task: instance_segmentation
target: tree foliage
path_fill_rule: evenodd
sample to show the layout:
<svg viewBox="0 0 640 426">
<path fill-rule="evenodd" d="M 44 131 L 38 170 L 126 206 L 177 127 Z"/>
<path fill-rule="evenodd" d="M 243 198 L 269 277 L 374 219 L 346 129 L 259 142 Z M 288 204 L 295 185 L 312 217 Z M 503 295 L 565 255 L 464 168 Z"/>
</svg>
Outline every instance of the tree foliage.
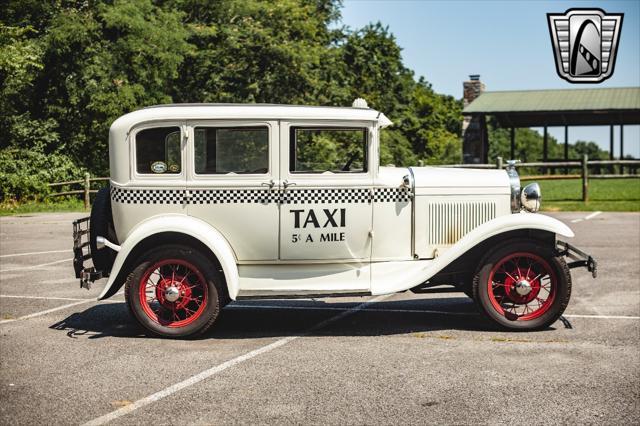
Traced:
<svg viewBox="0 0 640 426">
<path fill-rule="evenodd" d="M 69 179 L 80 179 L 83 174 L 84 170 L 76 166 L 71 159 L 63 154 L 51 154 L 47 155 L 37 150 L 28 150 L 16 148 L 0 149 L 0 200 L 28 200 L 48 194 L 50 190 L 46 183 L 65 181 Z"/>
<path fill-rule="evenodd" d="M 108 127 L 118 116 L 148 105 L 175 102 L 253 102 L 349 106 L 355 97 L 364 97 L 372 108 L 384 111 L 396 124 L 382 132 L 381 163 L 400 166 L 422 163 L 460 162 L 461 156 L 461 101 L 435 92 L 424 77 L 417 78 L 403 63 L 401 49 L 393 35 L 379 22 L 355 30 L 340 25 L 341 0 L 4 0 L 0 6 L 0 149 L 5 179 L 13 180 L 13 187 L 3 189 L 1 197 L 19 197 L 37 189 L 35 181 L 72 178 L 81 167 L 102 176 L 108 173 Z M 518 131 L 522 155 L 532 155 L 526 138 L 536 138 L 526 131 Z M 22 191 L 9 172 L 28 180 Z M 492 154 L 506 156 L 502 142 Z M 56 170 L 52 175 L 43 175 L 40 168 Z M 502 141 L 504 132 L 496 130 L 496 139 Z"/>
</svg>

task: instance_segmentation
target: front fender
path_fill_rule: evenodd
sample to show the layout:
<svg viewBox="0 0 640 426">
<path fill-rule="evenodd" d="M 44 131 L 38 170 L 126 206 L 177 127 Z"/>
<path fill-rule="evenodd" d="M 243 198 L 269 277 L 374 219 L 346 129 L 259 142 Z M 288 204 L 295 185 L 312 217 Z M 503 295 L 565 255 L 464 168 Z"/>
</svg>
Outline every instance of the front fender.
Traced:
<svg viewBox="0 0 640 426">
<path fill-rule="evenodd" d="M 116 257 L 107 283 L 97 300 L 103 300 L 112 295 L 117 289 L 110 292 L 111 288 L 116 284 L 116 280 L 125 262 L 135 247 L 144 240 L 154 235 L 165 232 L 182 233 L 197 239 L 209 248 L 217 258 L 222 268 L 226 281 L 230 298 L 234 301 L 238 293 L 239 279 L 237 264 L 234 253 L 230 245 L 221 233 L 202 220 L 189 216 L 177 214 L 170 214 L 150 218 L 142 222 L 129 233 Z"/>
<path fill-rule="evenodd" d="M 372 268 L 372 294 L 377 295 L 404 291 L 423 283 L 431 278 L 451 263 L 482 242 L 496 235 L 516 230 L 527 229 L 545 231 L 570 238 L 574 236 L 573 231 L 565 224 L 554 218 L 542 214 L 524 213 L 501 216 L 487 222 L 471 231 L 438 257 L 431 260 L 395 262 L 399 265 L 386 265 L 382 263 L 373 263 Z"/>
</svg>

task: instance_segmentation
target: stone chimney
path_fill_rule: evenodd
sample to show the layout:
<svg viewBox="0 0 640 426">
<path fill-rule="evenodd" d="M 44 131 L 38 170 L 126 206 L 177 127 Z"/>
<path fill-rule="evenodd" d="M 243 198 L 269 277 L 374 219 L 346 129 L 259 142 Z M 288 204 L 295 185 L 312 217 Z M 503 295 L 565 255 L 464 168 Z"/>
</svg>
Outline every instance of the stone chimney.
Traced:
<svg viewBox="0 0 640 426">
<path fill-rule="evenodd" d="M 488 138 L 486 126 L 486 121 L 484 115 L 478 116 L 470 116 L 466 115 L 463 119 L 462 127 L 463 139 L 463 163 L 487 163 L 488 159 Z M 463 82 L 463 102 L 465 108 L 485 91 L 485 86 L 480 80 L 480 74 L 469 75 L 469 80 Z"/>
<path fill-rule="evenodd" d="M 480 74 L 474 74 L 469 76 L 469 80 L 464 82 L 463 83 L 463 93 L 464 107 L 468 106 L 471 102 L 477 98 L 485 89 L 485 85 L 480 80 Z"/>
</svg>

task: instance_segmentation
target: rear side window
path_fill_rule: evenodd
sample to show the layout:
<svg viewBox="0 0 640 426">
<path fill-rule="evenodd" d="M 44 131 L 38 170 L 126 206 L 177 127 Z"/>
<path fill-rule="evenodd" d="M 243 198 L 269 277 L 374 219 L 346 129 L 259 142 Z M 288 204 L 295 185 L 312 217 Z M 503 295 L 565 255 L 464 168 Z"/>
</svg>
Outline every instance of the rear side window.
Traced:
<svg viewBox="0 0 640 426">
<path fill-rule="evenodd" d="M 367 171 L 367 128 L 310 128 L 292 127 L 290 137 L 290 172 L 296 173 L 362 173 Z"/>
<path fill-rule="evenodd" d="M 226 174 L 230 173 L 243 174 L 263 174 L 268 173 L 269 155 L 269 129 L 265 126 L 257 126 L 255 127 L 240 127 L 234 128 L 224 127 L 198 127 L 194 128 L 195 138 L 195 174 Z"/>
<path fill-rule="evenodd" d="M 161 127 L 142 130 L 136 134 L 136 169 L 138 174 L 180 174 L 181 170 L 181 135 L 180 128 L 176 126 L 174 127 Z"/>
</svg>

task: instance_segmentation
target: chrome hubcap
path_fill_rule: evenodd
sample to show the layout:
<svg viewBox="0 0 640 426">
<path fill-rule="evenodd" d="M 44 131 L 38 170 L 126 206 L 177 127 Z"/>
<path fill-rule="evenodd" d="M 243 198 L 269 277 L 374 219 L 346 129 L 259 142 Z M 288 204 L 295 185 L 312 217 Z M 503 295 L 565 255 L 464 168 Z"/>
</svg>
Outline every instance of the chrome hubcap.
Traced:
<svg viewBox="0 0 640 426">
<path fill-rule="evenodd" d="M 178 299 L 180 295 L 179 290 L 178 288 L 174 286 L 170 286 L 165 289 L 165 299 L 170 302 L 174 302 Z"/>
<path fill-rule="evenodd" d="M 522 279 L 517 282 L 515 288 L 516 292 L 521 296 L 525 296 L 529 294 L 532 290 L 531 284 L 530 284 L 528 280 Z"/>
</svg>

